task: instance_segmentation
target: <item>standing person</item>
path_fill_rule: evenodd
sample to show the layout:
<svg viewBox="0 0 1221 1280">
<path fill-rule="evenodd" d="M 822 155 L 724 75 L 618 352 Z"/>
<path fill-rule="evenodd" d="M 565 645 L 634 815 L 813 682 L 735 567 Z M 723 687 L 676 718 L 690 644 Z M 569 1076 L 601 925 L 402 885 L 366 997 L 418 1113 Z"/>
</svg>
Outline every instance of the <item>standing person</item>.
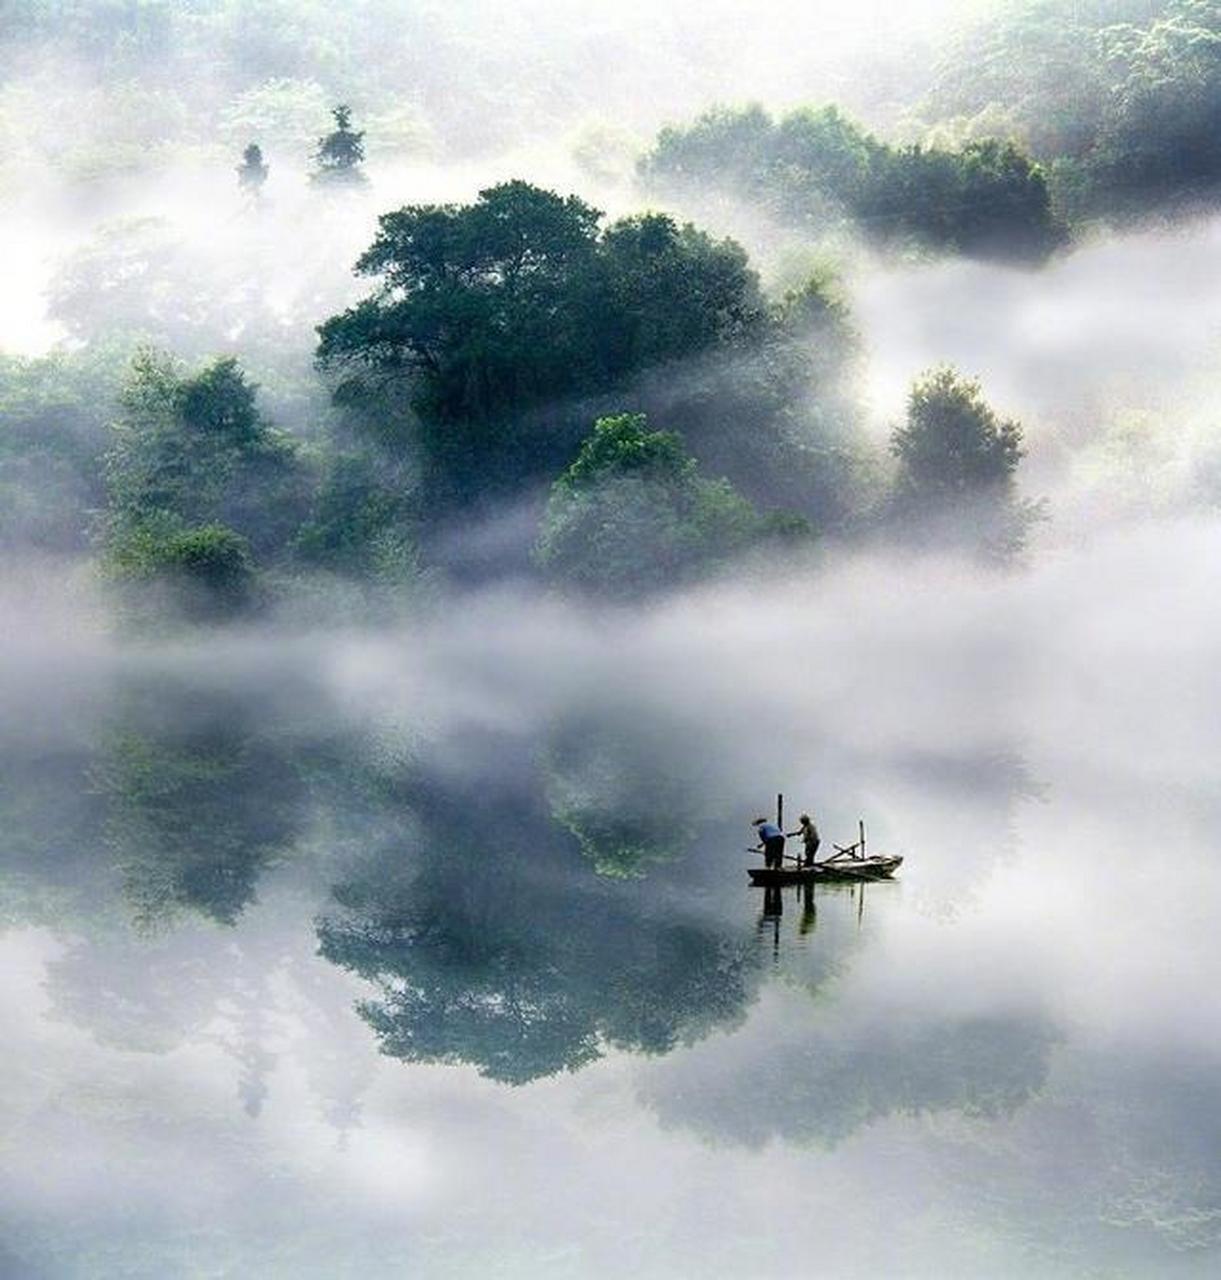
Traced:
<svg viewBox="0 0 1221 1280">
<path fill-rule="evenodd" d="M 786 836 L 801 836 L 803 842 L 804 852 L 803 865 L 808 867 L 814 864 L 821 841 L 819 832 L 812 818 L 806 813 L 802 813 L 799 819 L 799 826 L 797 830 L 786 834 Z"/>
<path fill-rule="evenodd" d="M 752 824 L 756 829 L 760 842 L 756 848 L 762 848 L 765 856 L 765 866 L 769 869 L 779 869 L 782 865 L 786 838 L 784 832 L 775 824 L 761 817 L 754 820 Z"/>
</svg>

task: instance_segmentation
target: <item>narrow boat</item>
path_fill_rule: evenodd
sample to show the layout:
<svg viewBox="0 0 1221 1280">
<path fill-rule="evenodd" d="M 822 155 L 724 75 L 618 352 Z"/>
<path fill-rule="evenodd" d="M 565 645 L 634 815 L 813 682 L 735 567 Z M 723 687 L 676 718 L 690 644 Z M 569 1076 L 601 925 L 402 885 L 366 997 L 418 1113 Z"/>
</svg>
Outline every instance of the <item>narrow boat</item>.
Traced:
<svg viewBox="0 0 1221 1280">
<path fill-rule="evenodd" d="M 889 879 L 904 860 L 900 855 L 873 855 L 858 857 L 836 854 L 832 858 L 806 866 L 794 866 L 779 868 L 747 868 L 752 884 L 766 886 L 781 886 L 819 880 L 838 880 L 845 881 Z"/>
</svg>

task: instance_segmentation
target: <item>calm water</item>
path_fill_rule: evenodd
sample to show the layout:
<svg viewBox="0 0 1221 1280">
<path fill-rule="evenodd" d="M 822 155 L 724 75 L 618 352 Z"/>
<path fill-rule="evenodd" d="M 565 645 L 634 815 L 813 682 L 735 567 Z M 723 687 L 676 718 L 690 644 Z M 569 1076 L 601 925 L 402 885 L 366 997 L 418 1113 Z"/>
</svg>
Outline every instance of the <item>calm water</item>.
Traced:
<svg viewBox="0 0 1221 1280">
<path fill-rule="evenodd" d="M 508 596 L 473 601 L 433 622 L 363 634 L 266 633 L 132 646 L 90 622 L 79 601 L 11 587 L 4 647 L 0 946 L 5 1049 L 2 1275 L 9 1277 L 775 1277 L 1214 1276 L 1221 1261 L 1221 1041 L 1218 1028 L 1217 651 L 1209 577 L 1221 531 L 1209 521 L 1135 532 L 1054 556 L 1012 580 L 862 564 L 790 582 L 734 588 L 630 618 L 590 618 Z M 873 847 L 907 856 L 896 884 L 785 893 L 778 906 L 746 885 L 748 822 L 783 790 L 790 816 L 813 805 L 828 839 L 847 843 L 864 815 Z"/>
</svg>

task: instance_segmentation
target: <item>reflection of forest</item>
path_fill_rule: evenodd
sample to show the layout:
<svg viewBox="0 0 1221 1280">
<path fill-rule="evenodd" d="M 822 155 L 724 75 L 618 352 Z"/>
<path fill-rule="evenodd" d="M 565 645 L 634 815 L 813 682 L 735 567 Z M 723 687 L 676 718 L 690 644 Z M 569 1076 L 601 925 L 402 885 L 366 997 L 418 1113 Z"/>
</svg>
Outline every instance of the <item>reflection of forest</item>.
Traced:
<svg viewBox="0 0 1221 1280">
<path fill-rule="evenodd" d="M 988 1119 L 1009 1115 L 1034 1098 L 1044 1083 L 1054 1031 L 1039 1021 L 1000 1016 L 926 1020 L 823 1005 L 817 1010 L 785 1006 L 791 1016 L 720 1058 L 697 1054 L 653 1082 L 650 1099 L 667 1122 L 682 1124 L 711 1139 L 758 1146 L 774 1138 L 834 1145 L 887 1115 L 952 1111 Z"/>
<path fill-rule="evenodd" d="M 360 1007 L 387 1054 L 411 1061 L 467 1062 L 495 1079 L 522 1082 L 589 1063 L 609 1046 L 659 1054 L 740 1019 L 759 981 L 748 936 L 714 915 L 679 873 L 646 881 L 599 878 L 581 861 L 574 838 L 554 823 L 531 766 L 503 765 L 497 774 L 443 784 L 422 780 L 411 796 L 418 829 L 412 840 L 374 851 L 334 891 L 334 905 L 319 922 L 322 955 L 376 983 L 379 995 Z M 523 753 L 501 750 L 502 761 Z"/>
<path fill-rule="evenodd" d="M 593 1062 L 609 1048 L 659 1055 L 741 1023 L 770 967 L 747 922 L 758 907 L 719 855 L 743 838 L 708 743 L 686 725 L 640 706 L 588 708 L 553 722 L 542 745 L 513 736 L 434 742 L 435 761 L 378 750 L 359 735 L 337 732 L 309 680 L 284 674 L 254 695 L 223 672 L 195 671 L 146 673 L 121 683 L 95 751 L 24 763 L 28 812 L 14 812 L 11 871 L 36 865 L 69 881 L 118 886 L 125 915 L 151 940 L 138 945 L 113 934 L 76 943 L 57 963 L 53 985 L 59 1008 L 106 1040 L 162 1049 L 205 1026 L 224 986 L 209 957 L 213 949 L 190 918 L 233 927 L 255 902 L 259 883 L 275 865 L 304 859 L 332 889 L 316 924 L 321 955 L 374 986 L 359 1010 L 385 1053 L 406 1061 L 464 1063 L 497 1080 L 523 1082 Z M 268 1063 L 259 1024 L 262 983 L 246 971 L 241 1032 L 230 1047 L 244 1068 L 246 1106 L 257 1111 Z M 853 931 L 818 934 L 816 903 L 808 899 L 793 920 L 799 936 L 811 935 L 799 980 L 812 990 L 860 945 Z M 776 904 L 765 899 L 760 931 L 774 933 L 771 970 L 792 979 L 793 965 L 777 966 Z M 257 943 L 244 931 L 239 949 L 253 965 Z M 1011 803 L 1012 783 L 1001 778 L 997 803 Z M 95 914 L 102 897 L 80 907 Z"/>
<path fill-rule="evenodd" d="M 493 1079 L 520 1084 L 588 1065 L 612 1049 L 650 1057 L 639 1095 L 668 1127 L 731 1145 L 837 1145 L 899 1119 L 927 1177 L 966 1205 L 984 1231 L 1020 1235 L 1032 1219 L 1043 1225 L 1032 1257 L 1051 1268 L 1083 1256 L 1142 1257 L 1154 1268 L 1168 1246 L 1192 1257 L 1221 1243 L 1216 1084 L 1205 1069 L 1152 1052 L 1124 1062 L 1072 1046 L 1040 1015 L 904 1013 L 869 995 L 846 1004 L 838 995 L 905 886 L 789 894 L 777 903 L 741 880 L 741 803 L 694 750 L 666 771 L 688 737 L 655 716 L 620 714 L 552 726 L 544 746 L 515 736 L 433 742 L 428 752 L 386 751 L 319 711 L 316 691 L 290 680 L 277 696 L 259 698 L 201 677 L 144 679 L 123 685 L 97 741 L 34 749 L 6 743 L 0 802 L 6 830 L 0 879 L 8 921 L 49 925 L 63 939 L 44 980 L 54 1014 L 120 1053 L 165 1054 L 192 1044 L 220 1050 L 230 1067 L 234 1107 L 260 1117 L 285 1059 L 299 1063 L 317 1114 L 341 1135 L 360 1123 L 362 1097 L 376 1071 L 368 1030 L 385 1055 L 406 1063 L 464 1064 Z M 1014 803 L 1031 787 L 1013 758 L 969 762 L 929 755 L 889 770 L 890 795 L 921 799 L 907 810 L 923 844 L 945 812 L 978 855 L 959 892 L 987 870 Z M 355 1019 L 345 970 L 368 985 Z"/>
</svg>

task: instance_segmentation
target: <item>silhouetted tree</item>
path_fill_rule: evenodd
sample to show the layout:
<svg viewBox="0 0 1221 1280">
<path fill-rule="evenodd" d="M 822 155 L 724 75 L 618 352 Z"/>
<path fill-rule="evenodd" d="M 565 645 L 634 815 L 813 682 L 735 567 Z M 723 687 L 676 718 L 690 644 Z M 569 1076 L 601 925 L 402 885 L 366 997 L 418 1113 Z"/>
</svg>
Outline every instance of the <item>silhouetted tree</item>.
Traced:
<svg viewBox="0 0 1221 1280">
<path fill-rule="evenodd" d="M 240 188 L 257 199 L 269 175 L 269 169 L 264 160 L 261 148 L 252 141 L 244 150 L 242 163 L 237 170 Z"/>
<path fill-rule="evenodd" d="M 909 395 L 906 422 L 893 431 L 890 449 L 898 461 L 893 504 L 894 515 L 906 528 L 934 542 L 971 545 L 990 556 L 1006 559 L 1021 549 L 1030 523 L 1041 515 L 1040 505 L 1019 500 L 1016 491 L 1016 471 L 1023 454 L 1021 425 L 1013 420 L 1001 420 L 984 400 L 980 384 L 945 366 L 917 380 Z"/>
<path fill-rule="evenodd" d="M 313 182 L 322 184 L 351 185 L 363 184 L 368 180 L 360 167 L 365 157 L 363 142 L 364 132 L 351 130 L 351 111 L 347 105 L 339 105 L 332 109 L 335 129 L 320 139 L 314 156 L 317 166 L 310 178 Z"/>
</svg>

